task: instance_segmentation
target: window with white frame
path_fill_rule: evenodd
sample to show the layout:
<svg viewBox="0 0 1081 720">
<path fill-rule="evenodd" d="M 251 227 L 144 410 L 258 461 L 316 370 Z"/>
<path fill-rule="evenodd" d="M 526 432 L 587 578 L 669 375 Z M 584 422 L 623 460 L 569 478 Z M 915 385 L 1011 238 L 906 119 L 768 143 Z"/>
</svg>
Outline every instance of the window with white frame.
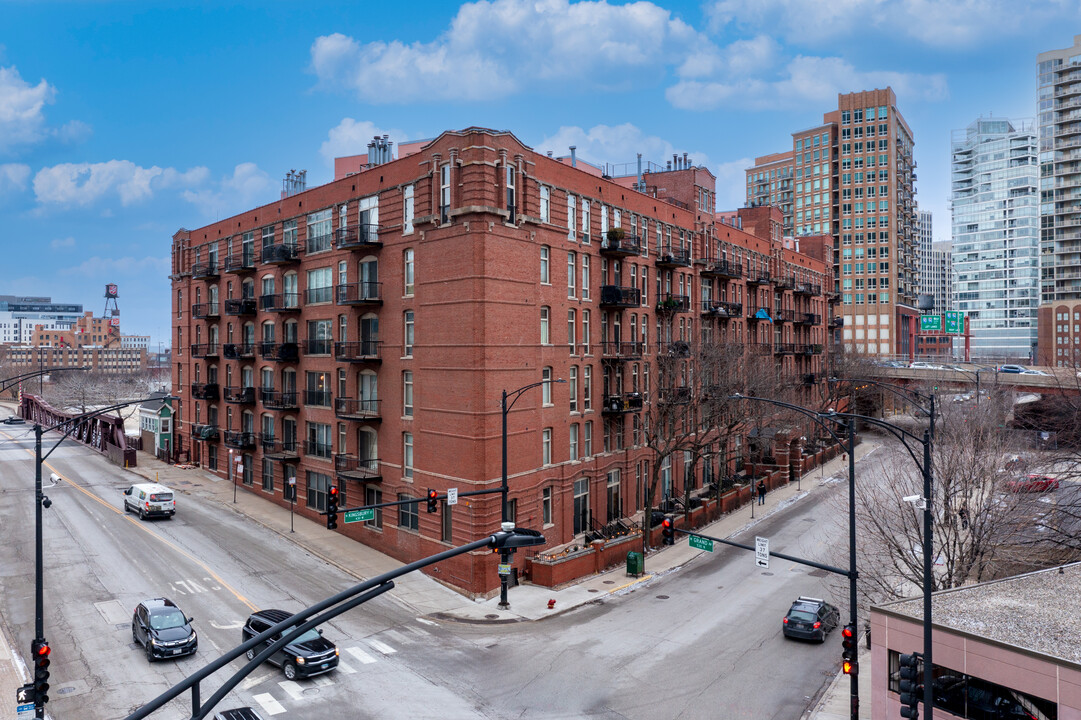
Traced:
<svg viewBox="0 0 1081 720">
<path fill-rule="evenodd" d="M 542 525 L 547 526 L 552 524 L 553 497 L 552 488 L 550 487 L 542 489 Z"/>
<path fill-rule="evenodd" d="M 574 195 L 568 194 L 567 197 L 567 215 L 568 239 L 572 241 L 576 240 L 576 199 Z"/>
<path fill-rule="evenodd" d="M 582 332 L 581 343 L 582 341 L 583 354 L 589 354 L 591 341 L 590 334 L 590 327 L 591 311 L 588 309 L 583 309 L 582 316 Z"/>
<path fill-rule="evenodd" d="M 547 305 L 540 308 L 540 343 L 543 345 L 550 345 L 550 309 Z"/>
<path fill-rule="evenodd" d="M 542 465 L 552 465 L 552 428 L 544 428 L 542 432 Z"/>
<path fill-rule="evenodd" d="M 582 447 L 582 457 L 587 458 L 592 455 L 592 435 L 593 421 L 591 420 L 585 422 L 583 426 Z"/>
<path fill-rule="evenodd" d="M 585 365 L 583 368 L 583 410 L 588 411 L 592 409 L 591 400 L 592 370 L 592 365 Z"/>
<path fill-rule="evenodd" d="M 307 250 L 308 254 L 330 250 L 332 246 L 332 235 L 333 213 L 332 209 L 328 208 L 308 215 L 307 220 Z"/>
<path fill-rule="evenodd" d="M 552 383 L 553 371 L 552 367 L 547 366 L 542 369 L 542 384 L 541 388 L 542 398 L 542 405 L 547 406 L 552 406 Z"/>
<path fill-rule="evenodd" d="M 404 371 L 402 376 L 403 392 L 403 416 L 408 417 L 412 417 L 414 412 L 413 387 L 413 371 Z"/>
<path fill-rule="evenodd" d="M 581 259 L 581 296 L 583 300 L 590 300 L 590 256 L 583 252 Z"/>
<path fill-rule="evenodd" d="M 540 251 L 540 282 L 543 284 L 550 284 L 550 257 L 551 251 L 549 246 L 541 246 Z"/>
<path fill-rule="evenodd" d="M 539 210 L 540 220 L 543 222 L 550 222 L 550 188 L 547 186 L 540 186 L 540 206 Z"/>
<path fill-rule="evenodd" d="M 415 279 L 414 275 L 415 269 L 414 249 L 408 248 L 403 252 L 404 288 L 404 295 L 409 296 L 414 295 L 415 283 Z"/>
<path fill-rule="evenodd" d="M 413 456 L 413 435 L 409 432 L 403 432 L 403 477 L 407 479 L 412 479 L 414 475 Z"/>
<path fill-rule="evenodd" d="M 591 203 L 588 199 L 584 198 L 582 199 L 581 216 L 581 224 L 582 240 L 583 244 L 590 244 L 590 227 L 591 219 L 590 217 Z"/>
<path fill-rule="evenodd" d="M 440 223 L 443 224 L 449 222 L 450 191 L 450 164 L 444 164 L 440 169 Z"/>
<path fill-rule="evenodd" d="M 569 410 L 572 412 L 578 412 L 578 365 L 572 365 L 569 369 L 568 383 L 569 401 Z"/>
<path fill-rule="evenodd" d="M 568 309 L 568 344 L 571 355 L 575 354 L 576 350 L 576 332 L 577 316 L 576 309 Z"/>
<path fill-rule="evenodd" d="M 567 294 L 568 298 L 572 299 L 576 298 L 576 274 L 577 270 L 576 263 L 576 252 L 568 252 L 567 257 Z"/>
<path fill-rule="evenodd" d="M 570 461 L 578 461 L 579 423 L 572 423 L 569 427 L 569 445 L 568 449 Z"/>
<path fill-rule="evenodd" d="M 403 234 L 408 234 L 414 232 L 413 223 L 415 215 L 414 204 L 414 185 L 410 184 L 403 187 Z"/>
<path fill-rule="evenodd" d="M 414 313 L 411 309 L 404 312 L 404 356 L 409 357 L 413 356 L 414 340 Z"/>
</svg>

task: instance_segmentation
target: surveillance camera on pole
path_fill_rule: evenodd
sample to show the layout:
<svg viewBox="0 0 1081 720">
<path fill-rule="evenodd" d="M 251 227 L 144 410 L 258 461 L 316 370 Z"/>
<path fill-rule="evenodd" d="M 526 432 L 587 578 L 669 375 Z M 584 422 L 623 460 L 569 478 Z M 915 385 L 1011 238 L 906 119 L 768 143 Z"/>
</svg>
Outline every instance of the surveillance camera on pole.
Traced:
<svg viewBox="0 0 1081 720">
<path fill-rule="evenodd" d="M 904 502 L 913 504 L 919 509 L 926 509 L 926 504 L 924 499 L 922 495 L 914 495 L 904 496 L 902 499 Z"/>
</svg>

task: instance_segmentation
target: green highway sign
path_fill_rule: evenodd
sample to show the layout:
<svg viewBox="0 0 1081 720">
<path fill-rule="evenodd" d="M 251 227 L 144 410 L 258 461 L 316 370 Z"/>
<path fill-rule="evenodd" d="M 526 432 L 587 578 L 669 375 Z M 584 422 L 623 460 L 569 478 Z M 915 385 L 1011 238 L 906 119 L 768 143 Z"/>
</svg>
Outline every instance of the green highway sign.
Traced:
<svg viewBox="0 0 1081 720">
<path fill-rule="evenodd" d="M 373 521 L 375 518 L 375 508 L 368 508 L 370 509 L 353 510 L 344 512 L 344 523 L 365 522 Z"/>
<path fill-rule="evenodd" d="M 942 331 L 942 315 L 924 315 L 920 317 L 920 332 L 935 331 Z"/>
<path fill-rule="evenodd" d="M 714 552 L 714 541 L 710 539 L 693 535 L 689 535 L 689 543 L 690 547 L 710 552 Z"/>
<path fill-rule="evenodd" d="M 962 334 L 964 325 L 963 318 L 963 312 L 957 311 L 948 311 L 943 314 L 946 333 Z"/>
</svg>

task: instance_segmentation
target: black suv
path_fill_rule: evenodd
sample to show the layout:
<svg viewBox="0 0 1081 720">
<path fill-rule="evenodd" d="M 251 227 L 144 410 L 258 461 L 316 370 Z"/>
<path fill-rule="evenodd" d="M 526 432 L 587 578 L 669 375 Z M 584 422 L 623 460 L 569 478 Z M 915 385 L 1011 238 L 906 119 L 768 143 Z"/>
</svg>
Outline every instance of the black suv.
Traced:
<svg viewBox="0 0 1081 720">
<path fill-rule="evenodd" d="M 191 626 L 192 618 L 186 616 L 171 600 L 164 598 L 155 598 L 140 602 L 133 613 L 132 628 L 132 636 L 135 643 L 144 645 L 147 659 L 150 663 L 159 658 L 168 658 L 193 654 L 197 651 L 198 643 L 197 633 Z"/>
<path fill-rule="evenodd" d="M 821 599 L 803 596 L 799 596 L 783 619 L 783 636 L 788 637 L 813 640 L 824 642 L 827 634 L 839 624 L 839 612 L 837 608 Z"/>
<path fill-rule="evenodd" d="M 330 671 L 337 667 L 339 660 L 339 652 L 334 644 L 322 637 L 322 630 L 314 629 L 306 632 L 272 654 L 268 659 L 275 664 L 281 666 L 287 679 L 312 677 Z M 270 609 L 256 612 L 249 617 L 242 630 L 242 641 L 246 641 L 268 630 L 273 626 L 289 618 L 292 614 L 282 610 Z M 248 650 L 246 656 L 250 661 L 264 648 L 257 646 Z M 279 633 L 266 640 L 266 647 L 280 639 L 284 633 Z"/>
</svg>

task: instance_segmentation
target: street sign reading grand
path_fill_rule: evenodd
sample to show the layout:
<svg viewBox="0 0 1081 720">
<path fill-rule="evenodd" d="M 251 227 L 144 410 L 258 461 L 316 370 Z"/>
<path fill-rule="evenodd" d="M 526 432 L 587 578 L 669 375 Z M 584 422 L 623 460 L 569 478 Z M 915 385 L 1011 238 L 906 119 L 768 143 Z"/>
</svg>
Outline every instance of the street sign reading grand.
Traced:
<svg viewBox="0 0 1081 720">
<path fill-rule="evenodd" d="M 935 331 L 941 331 L 942 327 L 942 315 L 924 315 L 920 317 L 920 332 Z"/>
<path fill-rule="evenodd" d="M 689 535 L 689 546 L 698 549 L 710 552 L 714 552 L 714 542 L 710 539 L 693 535 Z"/>
</svg>

